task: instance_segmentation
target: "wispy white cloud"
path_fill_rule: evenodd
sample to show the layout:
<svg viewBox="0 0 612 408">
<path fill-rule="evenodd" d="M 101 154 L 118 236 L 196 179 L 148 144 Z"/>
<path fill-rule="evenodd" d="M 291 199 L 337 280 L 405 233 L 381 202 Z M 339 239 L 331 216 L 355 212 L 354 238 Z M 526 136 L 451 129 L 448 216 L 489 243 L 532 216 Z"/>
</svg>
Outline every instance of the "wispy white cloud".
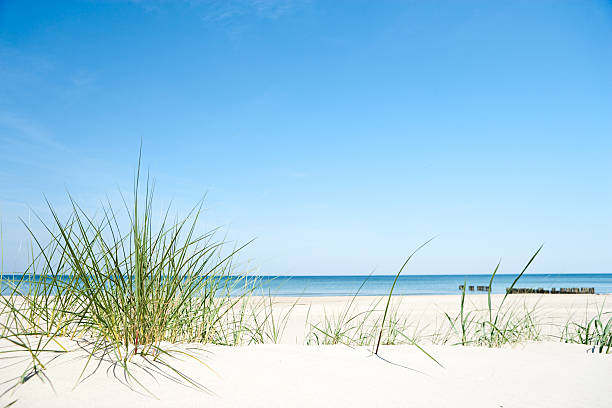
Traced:
<svg viewBox="0 0 612 408">
<path fill-rule="evenodd" d="M 91 92 L 95 91 L 95 85 L 97 78 L 97 74 L 91 71 L 83 69 L 80 69 L 71 74 L 67 74 L 66 80 L 60 95 L 66 101 L 77 101 L 82 98 L 88 96 Z"/>
<path fill-rule="evenodd" d="M 11 107 L 11 99 L 21 100 L 23 95 L 34 92 L 43 93 L 62 102 L 77 102 L 95 90 L 95 84 L 98 78 L 98 72 L 87 67 L 76 67 L 70 66 L 67 70 L 51 58 L 33 53 L 29 53 L 0 43 L 0 91 L 5 97 L 3 101 L 5 107 Z M 9 122 L 19 127 L 24 124 L 18 124 L 15 118 L 10 118 Z M 6 125 L 7 120 L 6 115 L 3 119 Z"/>
<path fill-rule="evenodd" d="M 0 161 L 7 163 L 6 169 L 13 169 L 7 174 L 2 175 L 14 180 L 19 174 L 27 169 L 40 169 L 47 174 L 57 174 L 57 160 L 66 160 L 76 156 L 72 150 L 54 138 L 49 132 L 34 121 L 30 120 L 23 116 L 6 112 L 0 112 Z"/>
<path fill-rule="evenodd" d="M 34 144 L 48 148 L 58 149 L 64 151 L 68 151 L 68 148 L 56 140 L 44 129 L 33 122 L 13 113 L 0 112 L 0 136 L 6 141 L 10 140 L 15 141 L 21 141 L 30 144 Z"/>
<path fill-rule="evenodd" d="M 92 72 L 83 70 L 79 70 L 72 76 L 71 81 L 73 85 L 80 88 L 88 86 L 92 84 L 96 79 L 96 75 Z"/>
<path fill-rule="evenodd" d="M 266 19 L 276 19 L 291 13 L 310 0 L 180 0 L 127 0 L 131 3 L 137 5 L 147 12 L 162 12 L 166 4 L 173 4 L 182 3 L 190 7 L 205 9 L 205 16 L 202 18 L 206 21 L 223 21 L 243 16 L 254 16 Z"/>
<path fill-rule="evenodd" d="M 40 86 L 40 78 L 46 75 L 55 68 L 54 63 L 49 59 L 42 56 L 25 53 L 13 47 L 10 47 L 0 42 L 0 94 L 3 94 L 5 103 L 10 95 L 20 95 L 29 87 Z"/>
<path fill-rule="evenodd" d="M 290 15 L 294 13 L 307 4 L 310 0 L 235 0 L 231 1 L 215 0 L 202 2 L 204 9 L 203 21 L 222 23 L 229 25 L 245 18 L 252 17 L 265 20 L 275 20 Z"/>
<path fill-rule="evenodd" d="M 16 73 L 15 66 L 17 65 L 22 68 L 25 68 L 29 73 L 30 71 L 37 72 L 46 72 L 53 68 L 55 64 L 50 60 L 48 58 L 37 55 L 33 55 L 24 53 L 18 49 L 2 43 L 0 43 L 0 73 L 4 74 L 11 73 Z"/>
<path fill-rule="evenodd" d="M 294 171 L 289 173 L 289 176 L 293 178 L 304 178 L 308 177 L 308 174 L 306 172 L 298 171 Z"/>
<path fill-rule="evenodd" d="M 304 0 L 237 0 L 233 1 L 214 1 L 208 2 L 208 12 L 204 19 L 206 20 L 221 21 L 243 16 L 253 16 L 265 19 L 277 19 L 286 15 L 290 14 L 298 9 L 307 2 Z"/>
</svg>

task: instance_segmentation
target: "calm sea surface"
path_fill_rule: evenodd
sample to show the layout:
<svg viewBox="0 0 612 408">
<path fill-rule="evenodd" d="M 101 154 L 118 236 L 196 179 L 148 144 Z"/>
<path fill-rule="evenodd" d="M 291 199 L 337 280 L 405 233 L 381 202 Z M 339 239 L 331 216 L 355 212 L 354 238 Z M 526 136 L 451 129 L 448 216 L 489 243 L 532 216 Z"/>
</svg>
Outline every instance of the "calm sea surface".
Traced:
<svg viewBox="0 0 612 408">
<path fill-rule="evenodd" d="M 261 276 L 248 278 L 247 281 L 229 278 L 236 287 L 232 292 L 235 296 L 244 291 L 244 287 L 250 287 L 256 282 L 261 283 L 255 294 L 270 294 L 276 296 L 350 296 L 356 294 L 359 289 L 358 296 L 387 295 L 395 276 Z M 490 275 L 401 275 L 394 290 L 395 295 L 448 295 L 460 293 L 458 286 L 464 284 L 477 286 L 489 284 Z M 550 288 L 593 287 L 596 293 L 612 293 L 612 274 L 524 274 L 515 287 L 552 289 Z M 506 288 L 510 286 L 516 275 L 508 275 L 500 274 L 495 277 L 492 287 L 492 293 L 504 293 Z M 0 285 L 0 293 L 6 294 L 11 280 L 18 279 L 22 275 L 9 275 L 5 274 Z"/>
<path fill-rule="evenodd" d="M 359 295 L 383 295 L 388 294 L 395 276 L 311 276 L 271 277 L 261 277 L 264 292 L 269 290 L 271 294 L 279 296 L 347 296 L 354 295 L 359 289 Z M 478 286 L 484 286 L 489 285 L 491 275 L 404 275 L 399 278 L 394 290 L 394 294 L 401 295 L 447 295 L 460 293 L 458 286 L 464 284 Z M 612 274 L 531 274 L 523 275 L 515 287 L 541 288 L 594 287 L 597 293 L 612 293 Z M 511 285 L 516 275 L 500 275 L 495 277 L 492 287 L 492 293 L 505 293 L 505 289 Z"/>
</svg>

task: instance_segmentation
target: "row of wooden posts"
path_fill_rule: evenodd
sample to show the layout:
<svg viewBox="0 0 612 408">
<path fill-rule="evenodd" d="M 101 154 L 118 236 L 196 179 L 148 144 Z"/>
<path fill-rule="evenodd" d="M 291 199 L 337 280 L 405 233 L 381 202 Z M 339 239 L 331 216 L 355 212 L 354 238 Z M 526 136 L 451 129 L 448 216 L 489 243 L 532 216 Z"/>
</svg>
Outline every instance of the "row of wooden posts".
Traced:
<svg viewBox="0 0 612 408">
<path fill-rule="evenodd" d="M 549 289 L 537 288 L 506 288 L 506 293 L 511 294 L 528 294 L 532 293 L 539 294 L 595 294 L 595 288 L 561 288 L 557 290 L 556 288 Z M 489 286 L 476 286 L 476 291 L 489 291 Z M 474 285 L 467 286 L 469 291 L 474 291 Z M 463 291 L 466 285 L 459 285 L 459 290 Z"/>
<path fill-rule="evenodd" d="M 532 288 L 506 288 L 506 292 L 510 294 L 536 293 L 553 294 L 595 294 L 595 288 L 561 288 L 557 290 L 555 287 L 550 290 L 541 288 L 536 289 Z"/>
<path fill-rule="evenodd" d="M 478 292 L 479 291 L 487 291 L 489 290 L 489 286 L 476 286 Z M 469 285 L 468 288 L 469 291 L 474 291 L 474 287 L 473 285 Z M 459 290 L 464 290 L 464 285 L 459 285 Z"/>
</svg>

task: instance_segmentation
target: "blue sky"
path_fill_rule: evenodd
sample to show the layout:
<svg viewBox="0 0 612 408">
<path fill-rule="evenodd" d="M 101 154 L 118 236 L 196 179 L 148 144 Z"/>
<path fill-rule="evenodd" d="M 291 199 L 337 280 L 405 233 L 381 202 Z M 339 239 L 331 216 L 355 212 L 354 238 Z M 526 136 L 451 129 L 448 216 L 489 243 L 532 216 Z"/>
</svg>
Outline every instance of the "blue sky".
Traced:
<svg viewBox="0 0 612 408">
<path fill-rule="evenodd" d="M 439 236 L 419 255 L 407 273 L 488 273 L 502 257 L 502 272 L 515 273 L 542 242 L 546 246 L 531 272 L 612 272 L 612 5 L 606 1 L 380 1 L 123 1 L 34 2 L 0 1 L 0 208 L 4 270 L 19 270 L 27 258 L 27 234 L 17 218 L 31 219 L 33 210 L 45 217 L 44 195 L 61 211 L 67 206 L 66 190 L 92 212 L 107 195 L 116 200 L 118 191 L 129 192 L 141 139 L 145 166 L 154 175 L 160 207 L 172 201 L 181 213 L 207 192 L 204 227 L 221 226 L 236 243 L 258 238 L 241 256 L 262 274 L 393 274 L 411 250 L 432 236 Z"/>
</svg>

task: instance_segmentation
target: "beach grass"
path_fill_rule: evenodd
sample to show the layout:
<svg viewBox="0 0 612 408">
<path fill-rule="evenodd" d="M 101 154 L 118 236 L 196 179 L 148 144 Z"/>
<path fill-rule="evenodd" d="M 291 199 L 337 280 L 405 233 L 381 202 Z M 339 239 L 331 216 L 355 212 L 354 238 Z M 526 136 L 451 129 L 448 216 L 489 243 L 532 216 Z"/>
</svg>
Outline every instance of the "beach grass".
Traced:
<svg viewBox="0 0 612 408">
<path fill-rule="evenodd" d="M 385 323 L 391 300 L 395 286 L 399 277 L 404 269 L 415 254 L 433 240 L 433 237 L 420 246 L 411 254 L 410 254 L 401 267 L 395 277 L 389 292 L 380 327 L 381 326 L 374 354 L 378 354 L 379 349 L 385 327 Z"/>
<path fill-rule="evenodd" d="M 537 304 L 530 308 L 525 305 L 521 308 L 514 305 L 508 308 L 504 308 L 509 292 L 504 295 L 498 307 L 493 308 L 491 297 L 491 290 L 496 275 L 500 267 L 500 261 L 493 270 L 490 280 L 487 293 L 487 309 L 484 314 L 476 310 L 467 310 L 465 304 L 467 281 L 462 287 L 459 311 L 455 316 L 445 313 L 451 329 L 459 340 L 456 344 L 495 347 L 529 340 L 535 341 L 540 339 L 540 331 L 535 319 Z M 530 266 L 543 248 L 540 246 L 511 284 L 510 289 L 514 287 Z M 444 342 L 448 341 L 452 337 L 448 335 L 442 337 Z"/>
<path fill-rule="evenodd" d="M 568 321 L 564 327 L 562 335 L 560 337 L 561 341 L 568 343 L 573 343 L 592 346 L 591 352 L 595 352 L 608 354 L 612 352 L 612 313 L 604 311 L 603 305 L 599 305 L 594 316 L 585 315 L 584 320 L 580 321 Z"/>
<path fill-rule="evenodd" d="M 245 245 L 228 249 L 225 241 L 217 239 L 217 229 L 198 234 L 198 223 L 201 213 L 201 203 L 195 206 L 186 217 L 177 221 L 170 221 L 170 208 L 166 209 L 160 220 L 153 220 L 153 187 L 149 179 L 142 185 L 139 165 L 134 182 L 133 200 L 130 205 L 124 200 L 123 216 L 129 227 L 122 229 L 118 211 L 109 204 L 103 205 L 101 217 L 90 216 L 70 197 L 71 212 L 62 219 L 52 205 L 47 202 L 52 221 L 46 223 L 39 219 L 48 236 L 44 238 L 33 233 L 28 224 L 32 239 L 32 262 L 20 279 L 11 283 L 11 292 L 0 298 L 0 336 L 15 347 L 3 353 L 25 351 L 32 357 L 28 372 L 38 372 L 46 368 L 39 355 L 53 347 L 66 351 L 57 338 L 87 339 L 92 356 L 101 350 L 110 351 L 125 368 L 132 357 L 137 354 L 160 358 L 168 353 L 161 344 L 183 342 L 235 344 L 241 333 L 255 331 L 240 324 L 247 321 L 243 316 L 236 316 L 236 305 L 248 294 L 248 290 L 238 297 L 230 297 L 233 286 L 240 283 L 240 279 L 225 279 L 234 273 L 233 258 Z M 244 309 L 243 314 L 254 314 Z"/>
</svg>

